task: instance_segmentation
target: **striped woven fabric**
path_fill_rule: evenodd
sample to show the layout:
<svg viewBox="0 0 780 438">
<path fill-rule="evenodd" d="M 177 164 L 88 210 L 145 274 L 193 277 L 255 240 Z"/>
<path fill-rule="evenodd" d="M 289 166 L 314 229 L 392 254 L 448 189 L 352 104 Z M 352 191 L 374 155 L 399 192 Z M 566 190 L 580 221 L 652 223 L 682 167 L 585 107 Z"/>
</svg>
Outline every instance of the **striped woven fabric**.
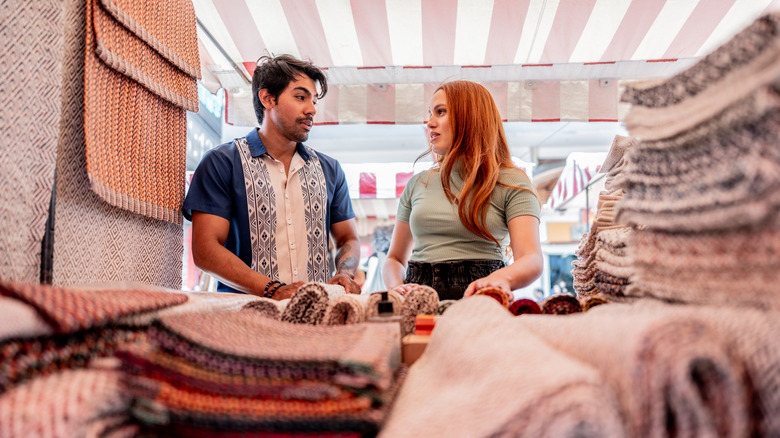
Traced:
<svg viewBox="0 0 780 438">
<path fill-rule="evenodd" d="M 228 394 L 238 397 L 249 397 L 266 400 L 299 400 L 314 401 L 344 398 L 345 390 L 334 383 L 319 379 L 275 377 L 259 377 L 210 369 L 188 361 L 176 355 L 156 347 L 149 343 L 139 343 L 120 350 L 117 355 L 123 362 L 123 369 L 130 374 L 164 382 L 173 382 L 177 387 L 195 392 L 218 394 Z M 139 385 L 140 390 L 146 386 Z"/>
<path fill-rule="evenodd" d="M 253 300 L 244 305 L 241 309 L 242 311 L 254 313 L 254 314 L 277 320 L 279 321 L 290 300 L 288 299 L 279 301 L 263 297 L 258 297 L 258 299 Z"/>
<path fill-rule="evenodd" d="M 87 168 L 91 189 L 110 204 L 152 218 L 178 223 L 182 220 L 180 209 L 183 202 L 186 150 L 186 110 L 198 111 L 196 79 L 200 77 L 195 14 L 191 1 L 183 0 L 162 3 L 119 0 L 88 0 L 87 5 L 85 76 L 85 121 Z"/>
<path fill-rule="evenodd" d="M 360 323 L 365 321 L 366 307 L 370 300 L 370 295 L 360 295 L 346 294 L 334 298 L 329 301 L 322 323 L 325 325 L 339 325 Z"/>
<path fill-rule="evenodd" d="M 525 314 L 541 314 L 542 310 L 538 303 L 530 299 L 524 298 L 515 301 L 510 305 L 509 310 L 513 315 L 517 316 Z"/>
<path fill-rule="evenodd" d="M 355 324 L 329 327 L 287 323 L 267 318 L 258 318 L 254 311 L 243 310 L 238 312 L 188 313 L 162 316 L 151 330 L 148 344 L 127 347 L 118 353 L 128 377 L 127 386 L 135 398 L 133 414 L 148 430 L 161 435 L 193 432 L 197 436 L 246 436 L 307 432 L 324 433 L 339 432 L 375 435 L 404 375 L 403 369 L 399 369 L 400 345 L 399 333 L 392 326 L 383 324 Z"/>
<path fill-rule="evenodd" d="M 130 404 L 130 396 L 120 383 L 121 373 L 113 368 L 93 368 L 63 371 L 33 380 L 18 386 L 0 395 L 0 436 L 7 438 L 47 437 L 58 438 L 81 437 L 127 437 L 136 436 L 139 431 L 138 426 L 130 422 L 129 412 Z"/>
<path fill-rule="evenodd" d="M 145 333 L 136 329 L 108 327 L 65 334 L 58 334 L 31 338 L 11 339 L 0 344 L 0 393 L 20 383 L 62 370 L 86 367 L 93 358 L 112 356 L 121 346 L 144 339 Z"/>
<path fill-rule="evenodd" d="M 565 294 L 557 294 L 549 297 L 542 301 L 541 306 L 543 314 L 552 315 L 564 315 L 581 312 L 582 310 L 581 304 L 577 298 L 571 295 Z"/>
<path fill-rule="evenodd" d="M 488 296 L 496 300 L 504 307 L 508 309 L 512 303 L 514 299 L 513 295 L 510 294 L 499 288 L 487 287 L 478 290 L 474 295 L 483 295 Z"/>
<path fill-rule="evenodd" d="M 315 282 L 309 282 L 298 288 L 291 298 L 281 315 L 281 320 L 285 322 L 303 324 L 317 325 L 322 323 L 328 304 L 331 299 L 345 294 L 345 289 L 341 286 Z"/>
<path fill-rule="evenodd" d="M 240 369 L 248 375 L 260 377 L 272 377 L 283 368 L 288 368 L 292 378 L 299 371 L 301 377 L 308 373 L 316 378 L 334 375 L 356 387 L 374 387 L 385 389 L 389 388 L 395 366 L 391 361 L 391 353 L 399 348 L 398 333 L 383 324 L 359 324 L 328 327 L 286 323 L 265 318 L 257 318 L 243 312 L 236 313 L 202 314 L 186 314 L 164 317 L 153 327 L 151 337 L 164 349 L 175 352 L 185 359 L 211 369 L 226 371 Z"/>
<path fill-rule="evenodd" d="M 176 305 L 186 302 L 188 298 L 186 294 L 174 293 L 153 290 L 99 289 L 56 287 L 42 284 L 0 281 L 0 294 L 21 300 L 31 305 L 51 324 L 53 329 L 59 333 L 67 333 L 102 326 L 127 316 L 135 315 Z"/>
</svg>

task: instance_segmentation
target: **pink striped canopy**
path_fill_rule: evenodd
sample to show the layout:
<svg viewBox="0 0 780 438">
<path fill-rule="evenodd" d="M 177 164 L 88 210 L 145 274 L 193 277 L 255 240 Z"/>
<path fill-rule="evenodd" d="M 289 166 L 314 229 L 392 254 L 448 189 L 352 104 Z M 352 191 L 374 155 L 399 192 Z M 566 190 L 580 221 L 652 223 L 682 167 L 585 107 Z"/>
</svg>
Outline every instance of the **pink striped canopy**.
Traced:
<svg viewBox="0 0 780 438">
<path fill-rule="evenodd" d="M 321 102 L 315 122 L 322 124 L 365 123 L 391 124 L 424 122 L 429 98 L 439 84 L 452 79 L 469 79 L 483 83 L 493 94 L 503 118 L 508 121 L 619 121 L 626 110 L 618 103 L 620 90 L 629 81 L 666 77 L 690 65 L 727 40 L 767 10 L 780 7 L 780 0 L 194 0 L 199 26 L 204 77 L 203 84 L 212 91 L 222 86 L 227 92 L 229 123 L 255 125 L 248 80 L 260 55 L 287 53 L 310 60 L 327 70 L 331 90 Z"/>
</svg>

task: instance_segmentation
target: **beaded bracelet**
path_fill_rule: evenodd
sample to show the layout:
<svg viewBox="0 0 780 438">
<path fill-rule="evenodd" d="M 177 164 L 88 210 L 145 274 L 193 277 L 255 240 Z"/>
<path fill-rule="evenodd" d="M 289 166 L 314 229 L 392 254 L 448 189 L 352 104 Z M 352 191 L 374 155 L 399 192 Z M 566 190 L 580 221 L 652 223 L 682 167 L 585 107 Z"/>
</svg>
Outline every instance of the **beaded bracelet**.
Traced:
<svg viewBox="0 0 780 438">
<path fill-rule="evenodd" d="M 277 283 L 276 286 L 269 290 L 268 297 L 271 300 L 274 294 L 280 287 L 285 286 L 287 284 L 277 281 L 274 282 Z"/>
<path fill-rule="evenodd" d="M 269 292 L 269 288 L 276 284 L 280 284 L 282 283 L 276 280 L 272 280 L 266 284 L 263 293 L 263 297 L 268 297 L 270 298 L 268 294 Z"/>
</svg>

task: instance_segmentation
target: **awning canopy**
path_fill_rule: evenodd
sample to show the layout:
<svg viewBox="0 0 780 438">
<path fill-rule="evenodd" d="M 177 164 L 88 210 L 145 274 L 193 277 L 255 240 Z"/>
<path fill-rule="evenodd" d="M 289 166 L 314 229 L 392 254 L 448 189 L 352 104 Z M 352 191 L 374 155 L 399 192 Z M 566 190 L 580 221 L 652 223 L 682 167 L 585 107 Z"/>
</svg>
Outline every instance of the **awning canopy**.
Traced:
<svg viewBox="0 0 780 438">
<path fill-rule="evenodd" d="M 286 53 L 311 60 L 328 71 L 330 91 L 321 102 L 315 122 L 322 124 L 365 123 L 419 123 L 426 119 L 427 102 L 438 84 L 444 81 L 463 78 L 481 82 L 491 90 L 505 121 L 613 121 L 621 119 L 624 111 L 617 102 L 621 86 L 632 80 L 666 77 L 690 65 L 739 31 L 761 14 L 780 5 L 779 0 L 319 0 L 194 0 L 199 26 L 204 85 L 213 91 L 222 86 L 227 92 L 227 120 L 233 124 L 254 125 L 249 79 L 259 56 Z"/>
</svg>

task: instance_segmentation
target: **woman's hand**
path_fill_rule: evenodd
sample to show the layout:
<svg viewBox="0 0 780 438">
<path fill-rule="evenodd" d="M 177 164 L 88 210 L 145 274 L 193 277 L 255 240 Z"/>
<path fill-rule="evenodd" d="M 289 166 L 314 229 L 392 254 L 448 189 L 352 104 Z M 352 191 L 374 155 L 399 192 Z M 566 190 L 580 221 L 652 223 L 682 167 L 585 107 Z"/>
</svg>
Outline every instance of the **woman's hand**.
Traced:
<svg viewBox="0 0 780 438">
<path fill-rule="evenodd" d="M 398 293 L 401 295 L 405 295 L 414 288 L 418 286 L 418 284 L 412 283 L 409 283 L 405 284 L 401 284 L 389 289 L 389 291 L 393 291 Z"/>
<path fill-rule="evenodd" d="M 464 293 L 464 297 L 472 296 L 481 289 L 491 287 L 500 289 L 511 294 L 512 290 L 509 281 L 505 278 L 494 273 L 486 277 L 476 280 L 469 284 Z"/>
</svg>

